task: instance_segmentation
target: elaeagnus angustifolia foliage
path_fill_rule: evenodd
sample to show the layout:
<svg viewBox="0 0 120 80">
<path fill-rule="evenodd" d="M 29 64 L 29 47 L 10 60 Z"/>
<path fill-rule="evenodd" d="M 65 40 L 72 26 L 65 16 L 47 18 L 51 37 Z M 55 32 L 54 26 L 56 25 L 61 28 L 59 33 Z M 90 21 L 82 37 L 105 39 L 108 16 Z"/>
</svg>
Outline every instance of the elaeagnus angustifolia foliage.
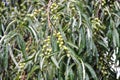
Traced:
<svg viewBox="0 0 120 80">
<path fill-rule="evenodd" d="M 114 80 L 119 79 L 119 71 L 120 49 L 120 0 L 0 0 L 0 80 Z"/>
</svg>

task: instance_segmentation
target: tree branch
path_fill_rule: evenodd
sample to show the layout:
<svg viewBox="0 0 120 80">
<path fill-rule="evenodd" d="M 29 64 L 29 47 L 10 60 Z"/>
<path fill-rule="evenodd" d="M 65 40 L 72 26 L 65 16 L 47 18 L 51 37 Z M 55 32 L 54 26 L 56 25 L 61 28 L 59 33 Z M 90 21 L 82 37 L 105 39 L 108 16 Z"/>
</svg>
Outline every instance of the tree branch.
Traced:
<svg viewBox="0 0 120 80">
<path fill-rule="evenodd" d="M 50 20 L 50 7 L 52 3 L 51 0 L 49 0 L 47 7 L 47 17 L 48 25 L 49 29 L 51 25 Z"/>
</svg>

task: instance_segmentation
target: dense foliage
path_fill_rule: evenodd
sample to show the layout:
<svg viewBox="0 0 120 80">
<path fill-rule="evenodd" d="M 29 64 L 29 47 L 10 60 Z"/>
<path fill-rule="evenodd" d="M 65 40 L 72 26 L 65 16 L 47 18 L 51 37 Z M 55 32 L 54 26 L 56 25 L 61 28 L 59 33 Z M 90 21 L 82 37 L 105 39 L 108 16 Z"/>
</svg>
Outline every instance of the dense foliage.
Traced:
<svg viewBox="0 0 120 80">
<path fill-rule="evenodd" d="M 120 37 L 120 0 L 0 0 L 0 80 L 116 80 L 116 72 L 115 68 L 120 65 L 117 63 L 120 59 L 120 41 L 119 43 Z"/>
</svg>

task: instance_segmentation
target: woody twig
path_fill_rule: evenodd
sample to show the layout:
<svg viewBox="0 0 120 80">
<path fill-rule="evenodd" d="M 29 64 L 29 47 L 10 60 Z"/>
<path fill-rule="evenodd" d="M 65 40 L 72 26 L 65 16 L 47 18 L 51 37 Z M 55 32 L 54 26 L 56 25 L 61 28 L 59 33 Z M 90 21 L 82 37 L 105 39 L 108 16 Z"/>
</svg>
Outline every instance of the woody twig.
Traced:
<svg viewBox="0 0 120 80">
<path fill-rule="evenodd" d="M 50 18 L 50 7 L 52 3 L 51 0 L 49 0 L 47 7 L 47 15 L 48 27 L 51 28 L 50 25 L 51 27 Z"/>
</svg>

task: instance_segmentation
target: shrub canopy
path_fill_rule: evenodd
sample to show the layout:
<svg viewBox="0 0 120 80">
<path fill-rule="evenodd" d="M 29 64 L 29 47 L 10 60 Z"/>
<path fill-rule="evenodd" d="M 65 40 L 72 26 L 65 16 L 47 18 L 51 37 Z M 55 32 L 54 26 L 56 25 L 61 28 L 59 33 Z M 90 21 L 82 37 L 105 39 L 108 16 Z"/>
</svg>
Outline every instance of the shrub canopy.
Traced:
<svg viewBox="0 0 120 80">
<path fill-rule="evenodd" d="M 116 68 L 119 66 L 120 54 L 120 4 L 119 0 L 1 0 L 0 3 L 0 79 L 5 80 L 116 80 L 116 73 L 119 80 L 119 74 L 117 74 Z"/>
</svg>

